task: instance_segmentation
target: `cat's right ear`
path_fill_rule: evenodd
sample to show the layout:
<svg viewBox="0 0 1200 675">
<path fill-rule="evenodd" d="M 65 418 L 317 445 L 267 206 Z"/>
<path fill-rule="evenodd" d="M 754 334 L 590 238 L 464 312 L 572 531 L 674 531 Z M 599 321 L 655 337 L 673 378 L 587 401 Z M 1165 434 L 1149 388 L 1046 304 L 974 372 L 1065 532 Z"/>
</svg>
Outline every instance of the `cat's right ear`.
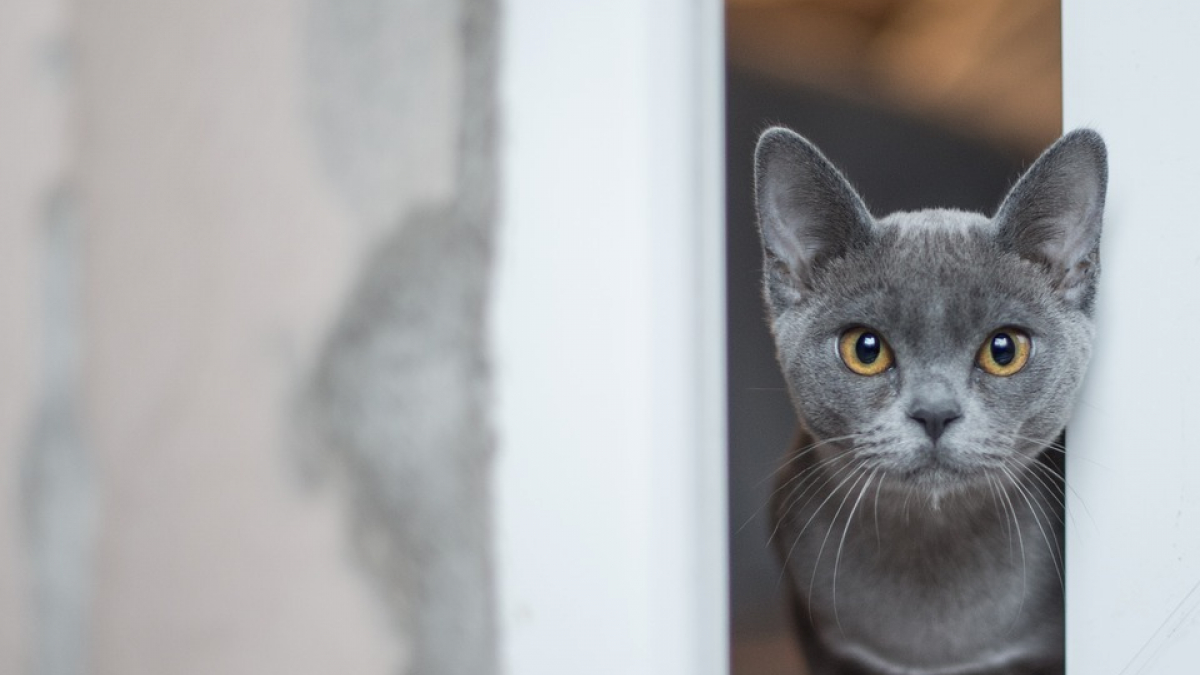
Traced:
<svg viewBox="0 0 1200 675">
<path fill-rule="evenodd" d="M 764 132 L 759 139 L 755 156 L 755 182 L 757 210 L 769 280 L 788 281 L 799 291 L 809 289 L 815 272 L 825 263 L 870 240 L 872 231 L 872 218 L 862 199 L 835 167 L 806 139 L 784 127 L 773 127 Z"/>
</svg>

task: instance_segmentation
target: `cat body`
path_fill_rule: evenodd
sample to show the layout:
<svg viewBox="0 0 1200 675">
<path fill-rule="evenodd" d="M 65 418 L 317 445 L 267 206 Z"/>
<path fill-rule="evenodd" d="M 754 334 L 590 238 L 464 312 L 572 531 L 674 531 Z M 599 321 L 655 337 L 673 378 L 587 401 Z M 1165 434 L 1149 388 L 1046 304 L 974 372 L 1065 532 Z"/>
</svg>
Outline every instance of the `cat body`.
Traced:
<svg viewBox="0 0 1200 675">
<path fill-rule="evenodd" d="M 829 476 L 815 473 L 805 482 L 802 473 L 816 462 L 790 463 L 780 483 L 788 486 L 773 503 L 778 525 L 774 538 L 782 560 L 787 559 L 788 584 L 794 596 L 794 613 L 812 675 L 898 673 L 941 674 L 1062 673 L 1062 589 L 1057 572 L 1062 530 L 1056 485 L 1043 477 L 1022 485 L 1031 502 L 1007 485 L 1002 498 L 994 485 L 947 496 L 934 511 L 919 493 L 901 494 L 878 475 L 859 474 L 833 490 L 850 472 L 839 474 L 827 490 L 813 490 L 812 484 Z M 800 434 L 806 447 L 814 442 L 806 433 Z M 804 485 L 786 501 L 790 487 Z M 794 500 L 809 487 L 798 505 Z"/>
<path fill-rule="evenodd" d="M 756 154 L 756 187 L 764 253 L 764 289 L 779 360 L 802 427 L 772 501 L 775 541 L 791 589 L 798 627 L 813 673 L 949 675 L 1062 672 L 1062 545 L 1063 493 L 1054 455 L 1088 362 L 1107 165 L 1102 141 L 1093 131 L 1075 131 L 1051 147 L 1019 181 L 994 217 L 951 210 L 930 210 L 873 218 L 847 181 L 811 144 L 788 130 L 765 131 Z"/>
</svg>

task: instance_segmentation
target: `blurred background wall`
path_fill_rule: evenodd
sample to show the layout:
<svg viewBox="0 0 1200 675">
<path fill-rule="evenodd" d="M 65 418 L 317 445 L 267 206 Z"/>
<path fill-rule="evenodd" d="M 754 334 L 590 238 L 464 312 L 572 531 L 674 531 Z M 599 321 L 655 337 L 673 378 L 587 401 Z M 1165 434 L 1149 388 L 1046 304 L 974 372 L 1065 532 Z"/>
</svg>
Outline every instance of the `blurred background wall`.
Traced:
<svg viewBox="0 0 1200 675">
<path fill-rule="evenodd" d="M 860 191 L 874 215 L 937 206 L 992 212 L 1023 167 L 1061 132 L 1060 8 L 1055 0 L 726 0 L 727 308 L 729 385 L 731 598 L 733 672 L 737 675 L 797 674 L 803 672 L 783 603 L 780 569 L 767 543 L 771 528 L 764 506 L 773 487 L 772 474 L 794 432 L 795 418 L 776 363 L 760 295 L 761 254 L 754 214 L 752 156 L 758 134 L 773 123 L 785 125 L 812 139 Z"/>
<path fill-rule="evenodd" d="M 0 673 L 487 673 L 493 652 L 487 482 L 490 440 L 479 400 L 488 383 L 482 352 L 482 299 L 490 261 L 495 20 L 489 0 L 5 0 L 0 9 Z"/>
</svg>

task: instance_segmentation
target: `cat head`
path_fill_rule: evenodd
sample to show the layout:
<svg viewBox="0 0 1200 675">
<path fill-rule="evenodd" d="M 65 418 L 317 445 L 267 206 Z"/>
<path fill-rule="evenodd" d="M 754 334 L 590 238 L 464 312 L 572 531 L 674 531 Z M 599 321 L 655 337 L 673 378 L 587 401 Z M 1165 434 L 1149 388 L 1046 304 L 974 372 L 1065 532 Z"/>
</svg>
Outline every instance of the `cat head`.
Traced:
<svg viewBox="0 0 1200 675">
<path fill-rule="evenodd" d="M 1101 136 L 1090 130 L 1073 131 L 1051 146 L 1018 181 L 993 217 L 947 209 L 906 212 L 875 219 L 850 184 L 810 142 L 785 128 L 771 128 L 761 136 L 756 153 L 756 197 L 764 254 L 764 292 L 778 355 L 798 415 L 828 455 L 842 453 L 869 466 L 939 490 L 1026 466 L 1064 428 L 1089 358 L 1106 180 L 1106 153 Z"/>
</svg>

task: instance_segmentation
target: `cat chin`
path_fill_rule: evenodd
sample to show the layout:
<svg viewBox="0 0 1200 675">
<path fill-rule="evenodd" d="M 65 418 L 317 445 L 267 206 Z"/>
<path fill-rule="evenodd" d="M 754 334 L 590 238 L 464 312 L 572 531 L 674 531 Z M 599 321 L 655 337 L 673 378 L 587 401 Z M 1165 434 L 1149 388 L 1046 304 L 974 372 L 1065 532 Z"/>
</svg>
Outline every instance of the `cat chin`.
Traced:
<svg viewBox="0 0 1200 675">
<path fill-rule="evenodd" d="M 911 496 L 921 496 L 920 501 L 925 503 L 931 511 L 938 512 L 946 505 L 979 502 L 979 496 L 987 491 L 989 484 L 984 470 L 964 471 L 942 467 L 937 467 L 901 474 L 901 479 L 897 485 L 907 498 Z"/>
<path fill-rule="evenodd" d="M 964 460 L 960 454 L 948 449 L 940 448 L 935 452 L 928 449 L 892 466 L 881 466 L 889 478 L 909 490 L 916 489 L 933 497 L 945 497 L 987 489 L 991 480 L 1003 475 L 1002 462 L 972 461 Z"/>
</svg>

